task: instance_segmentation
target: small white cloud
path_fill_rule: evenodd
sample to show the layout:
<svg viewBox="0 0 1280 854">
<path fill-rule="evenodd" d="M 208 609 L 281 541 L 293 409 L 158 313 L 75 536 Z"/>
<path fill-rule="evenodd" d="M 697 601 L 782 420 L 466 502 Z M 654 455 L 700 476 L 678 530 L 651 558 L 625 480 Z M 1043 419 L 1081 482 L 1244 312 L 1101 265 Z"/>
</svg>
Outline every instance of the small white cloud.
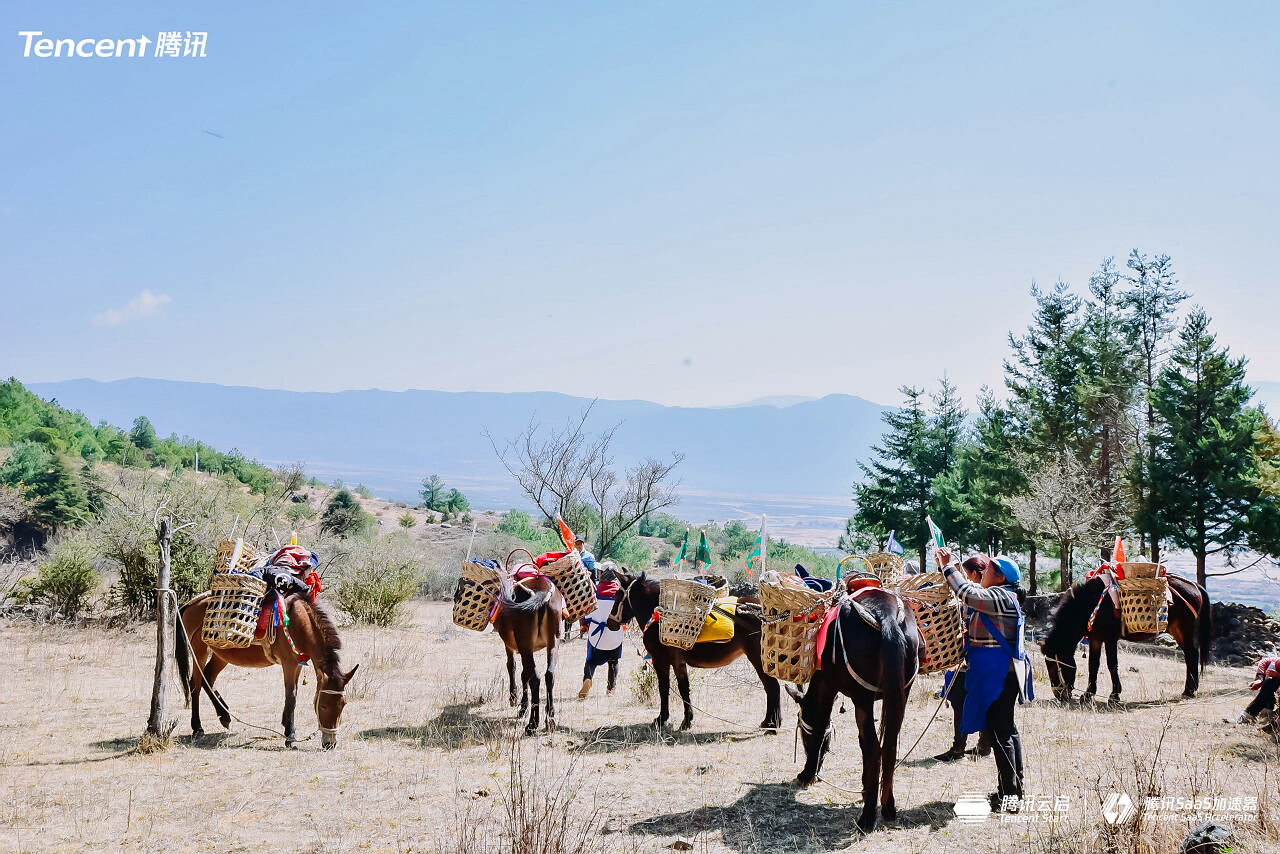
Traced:
<svg viewBox="0 0 1280 854">
<path fill-rule="evenodd" d="M 164 307 L 171 302 L 171 297 L 166 294 L 154 294 L 148 289 L 144 289 L 140 294 L 127 302 L 121 309 L 112 308 L 104 310 L 93 317 L 93 324 L 100 326 L 114 326 L 130 320 L 143 319 L 160 315 Z"/>
</svg>

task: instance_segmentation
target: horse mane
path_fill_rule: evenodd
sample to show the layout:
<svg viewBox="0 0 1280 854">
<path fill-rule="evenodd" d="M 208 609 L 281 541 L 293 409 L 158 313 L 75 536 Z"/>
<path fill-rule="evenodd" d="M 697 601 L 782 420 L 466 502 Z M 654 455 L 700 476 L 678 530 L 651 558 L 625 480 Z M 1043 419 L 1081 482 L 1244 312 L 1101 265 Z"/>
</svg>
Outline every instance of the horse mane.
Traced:
<svg viewBox="0 0 1280 854">
<path fill-rule="evenodd" d="M 312 602 L 309 597 L 299 595 L 294 597 L 307 610 L 320 634 L 321 646 L 321 655 L 315 659 L 315 666 L 324 672 L 327 677 L 341 681 L 342 677 L 339 666 L 339 653 L 342 648 L 342 643 L 337 630 L 336 620 L 329 606 Z"/>
<path fill-rule="evenodd" d="M 1081 638 L 1087 629 L 1088 619 L 1097 603 L 1097 597 L 1082 597 L 1081 594 L 1086 587 L 1101 582 L 1095 578 L 1077 582 L 1068 590 L 1062 593 L 1057 603 L 1049 614 L 1049 631 L 1045 640 L 1048 645 L 1069 628 L 1081 630 Z"/>
</svg>

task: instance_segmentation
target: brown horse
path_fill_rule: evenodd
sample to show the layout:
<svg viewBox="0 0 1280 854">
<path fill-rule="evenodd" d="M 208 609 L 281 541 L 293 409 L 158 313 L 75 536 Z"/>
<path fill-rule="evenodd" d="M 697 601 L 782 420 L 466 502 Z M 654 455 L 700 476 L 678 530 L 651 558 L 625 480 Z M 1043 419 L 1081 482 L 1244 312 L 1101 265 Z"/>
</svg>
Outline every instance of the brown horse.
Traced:
<svg viewBox="0 0 1280 854">
<path fill-rule="evenodd" d="M 516 706 L 515 654 L 519 653 L 522 663 L 521 682 L 522 688 L 518 718 L 522 718 L 531 707 L 529 723 L 525 727 L 526 736 L 535 733 L 539 725 L 539 683 L 534 654 L 543 649 L 547 650 L 546 691 L 546 730 L 555 730 L 554 689 L 554 672 L 558 659 L 560 631 L 565 602 L 549 578 L 540 576 L 513 583 L 511 576 L 503 572 L 499 608 L 493 624 L 506 647 L 510 690 L 509 699 L 512 706 Z"/>
<path fill-rule="evenodd" d="M 693 717 L 687 668 L 719 668 L 727 665 L 743 655 L 747 656 L 765 689 L 767 700 L 766 713 L 760 728 L 776 731 L 781 725 L 781 691 L 779 681 L 764 672 L 761 653 L 761 621 L 758 614 L 740 610 L 734 617 L 734 635 L 729 641 L 696 643 L 689 651 L 664 645 L 659 640 L 659 626 L 655 621 L 643 629 L 643 641 L 656 672 L 661 703 L 660 713 L 654 724 L 665 727 L 669 719 L 669 702 L 670 672 L 674 667 L 678 689 L 685 708 L 680 730 L 691 728 Z M 637 576 L 618 571 L 617 576 L 621 587 L 608 621 L 609 630 L 615 630 L 634 618 L 645 625 L 658 606 L 660 586 L 658 579 L 651 579 L 643 572 Z M 741 598 L 739 602 L 756 602 L 750 598 Z"/>
<path fill-rule="evenodd" d="M 289 639 L 278 629 L 268 645 L 256 643 L 244 648 L 211 650 L 202 640 L 202 629 L 209 593 L 198 596 L 180 610 L 177 616 L 175 654 L 185 697 L 190 701 L 192 735 L 204 734 L 200 719 L 200 693 L 202 688 L 207 693 L 224 728 L 230 728 L 231 718 L 227 704 L 213 686 L 217 677 L 228 664 L 247 668 L 282 667 L 285 687 L 285 701 L 282 719 L 286 745 L 293 745 L 297 740 L 294 718 L 298 681 L 303 666 L 288 642 L 290 637 L 299 652 L 311 660 L 317 674 L 317 685 L 314 703 L 323 747 L 329 749 L 336 746 L 339 720 L 346 702 L 345 690 L 359 665 L 344 673 L 340 670 L 338 655 L 341 644 L 332 616 L 305 596 L 288 594 L 283 601 L 288 620 Z M 192 668 L 188 657 L 193 657 L 197 667 Z"/>
<path fill-rule="evenodd" d="M 897 758 L 897 743 L 912 683 L 918 671 L 920 637 L 913 611 L 894 592 L 872 588 L 854 598 L 844 598 L 827 633 L 826 642 L 819 654 L 821 668 L 814 673 L 805 692 L 789 684 L 786 689 L 801 706 L 799 725 L 806 755 L 806 765 L 796 779 L 797 786 L 806 787 L 816 780 L 826 753 L 830 747 L 832 707 L 837 696 L 843 693 L 853 701 L 863 761 L 863 808 L 857 824 L 866 833 L 875 825 L 877 788 L 884 817 L 891 820 L 897 816 L 892 784 Z M 874 702 L 882 699 L 883 737 L 877 738 Z"/>
<path fill-rule="evenodd" d="M 1077 584 L 1062 595 L 1050 620 L 1048 635 L 1041 644 L 1055 697 L 1064 702 L 1070 700 L 1076 677 L 1075 649 L 1081 640 L 1087 636 L 1090 643 L 1088 689 L 1081 699 L 1091 699 L 1096 693 L 1101 650 L 1105 647 L 1108 666 L 1112 679 L 1111 702 L 1119 702 L 1121 689 L 1116 645 L 1123 633 L 1123 621 L 1115 611 L 1102 578 L 1096 577 Z M 1199 674 L 1211 658 L 1212 619 L 1208 590 L 1189 580 L 1171 574 L 1168 579 L 1172 597 L 1167 631 L 1183 651 L 1186 669 L 1183 697 L 1192 698 L 1199 686 Z M 1156 634 L 1123 634 L 1126 640 L 1141 642 L 1154 641 Z M 1096 616 L 1092 629 L 1087 625 L 1096 608 Z"/>
</svg>

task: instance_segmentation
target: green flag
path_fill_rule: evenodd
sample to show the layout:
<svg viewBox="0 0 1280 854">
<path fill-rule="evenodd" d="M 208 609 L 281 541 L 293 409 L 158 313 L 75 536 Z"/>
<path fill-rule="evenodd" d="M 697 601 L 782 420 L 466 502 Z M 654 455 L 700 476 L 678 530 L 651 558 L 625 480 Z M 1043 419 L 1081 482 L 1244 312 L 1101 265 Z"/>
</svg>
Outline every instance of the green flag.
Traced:
<svg viewBox="0 0 1280 854">
<path fill-rule="evenodd" d="M 940 548 L 945 548 L 945 540 L 941 530 L 933 521 L 930 516 L 926 516 L 926 520 L 930 530 L 934 543 L 935 547 Z"/>
<path fill-rule="evenodd" d="M 689 537 L 689 530 L 686 528 L 686 533 L 678 554 L 672 565 L 675 572 L 680 572 L 687 559 L 687 552 Z"/>
<path fill-rule="evenodd" d="M 754 576 L 754 570 L 760 561 L 762 556 L 762 547 L 764 534 L 762 530 L 752 551 L 746 556 L 745 565 L 749 578 Z"/>
<path fill-rule="evenodd" d="M 700 532 L 700 540 L 695 557 L 695 570 L 704 571 L 709 568 L 712 562 L 711 555 L 704 530 Z"/>
</svg>

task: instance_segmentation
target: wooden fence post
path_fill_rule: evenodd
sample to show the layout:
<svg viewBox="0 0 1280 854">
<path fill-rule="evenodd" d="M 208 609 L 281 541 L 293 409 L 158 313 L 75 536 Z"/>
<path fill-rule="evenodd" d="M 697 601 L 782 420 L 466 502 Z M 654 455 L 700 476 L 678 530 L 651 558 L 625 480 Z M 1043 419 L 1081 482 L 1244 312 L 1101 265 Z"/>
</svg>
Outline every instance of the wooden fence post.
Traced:
<svg viewBox="0 0 1280 854">
<path fill-rule="evenodd" d="M 169 650 L 172 646 L 173 618 L 170 612 L 170 594 L 169 590 L 171 563 L 172 520 L 168 516 L 157 521 L 157 541 L 160 553 L 160 564 L 156 585 L 157 640 L 155 671 L 151 704 L 147 728 L 148 732 L 158 737 L 162 735 L 165 696 L 167 685 Z"/>
</svg>

